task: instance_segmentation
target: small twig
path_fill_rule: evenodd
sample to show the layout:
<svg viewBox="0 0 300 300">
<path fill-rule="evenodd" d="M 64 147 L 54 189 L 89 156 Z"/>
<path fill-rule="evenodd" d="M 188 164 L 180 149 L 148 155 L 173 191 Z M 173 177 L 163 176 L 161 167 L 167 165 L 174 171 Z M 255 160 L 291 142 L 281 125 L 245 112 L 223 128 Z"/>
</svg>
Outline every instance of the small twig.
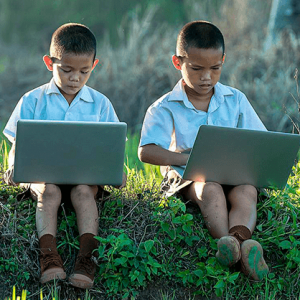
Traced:
<svg viewBox="0 0 300 300">
<path fill-rule="evenodd" d="M 144 230 L 143 236 L 142 237 L 137 248 L 136 254 L 137 256 L 140 246 L 140 245 L 142 242 L 146 234 L 147 228 L 147 227 L 151 225 L 147 225 Z"/>
<path fill-rule="evenodd" d="M 282 234 L 277 235 L 276 238 L 283 236 L 284 236 L 292 234 L 296 234 L 300 232 L 298 231 L 289 231 L 291 232 L 286 232 Z M 274 236 L 264 239 L 260 239 L 263 241 L 273 240 L 275 237 Z"/>
<path fill-rule="evenodd" d="M 127 214 L 119 223 L 117 226 L 118 226 L 128 217 L 139 204 L 141 202 L 137 202 L 137 203 Z"/>
<path fill-rule="evenodd" d="M 298 99 L 300 99 L 299 87 L 298 82 L 298 70 L 296 67 L 294 78 L 296 83 L 297 95 Z"/>
</svg>

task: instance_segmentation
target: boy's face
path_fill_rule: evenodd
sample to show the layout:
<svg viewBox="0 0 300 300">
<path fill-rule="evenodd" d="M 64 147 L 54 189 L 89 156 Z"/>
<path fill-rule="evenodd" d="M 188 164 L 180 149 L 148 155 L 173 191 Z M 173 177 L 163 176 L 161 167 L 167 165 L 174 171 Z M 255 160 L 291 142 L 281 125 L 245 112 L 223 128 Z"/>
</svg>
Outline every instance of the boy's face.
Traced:
<svg viewBox="0 0 300 300">
<path fill-rule="evenodd" d="M 53 71 L 53 77 L 56 84 L 62 94 L 70 104 L 77 94 L 86 83 L 90 76 L 92 71 L 98 62 L 98 59 L 94 60 L 94 54 L 88 54 L 78 55 L 71 53 L 65 53 L 60 60 L 56 58 L 53 62 L 49 56 L 44 56 L 44 61 L 49 71 Z"/>
<path fill-rule="evenodd" d="M 185 83 L 185 87 L 187 94 L 196 97 L 201 97 L 212 96 L 214 87 L 220 78 L 223 63 L 224 59 L 222 48 L 218 49 L 214 49 L 212 48 L 208 49 L 196 48 L 188 48 L 188 57 L 183 57 L 173 56 L 173 63 L 176 69 L 180 70 Z"/>
</svg>

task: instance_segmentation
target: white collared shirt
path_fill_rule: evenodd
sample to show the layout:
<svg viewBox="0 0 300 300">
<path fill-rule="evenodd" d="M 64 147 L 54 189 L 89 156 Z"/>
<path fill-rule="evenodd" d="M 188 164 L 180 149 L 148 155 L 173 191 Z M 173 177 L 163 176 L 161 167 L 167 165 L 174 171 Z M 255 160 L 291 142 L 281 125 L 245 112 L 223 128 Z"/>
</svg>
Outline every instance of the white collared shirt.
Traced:
<svg viewBox="0 0 300 300">
<path fill-rule="evenodd" d="M 109 99 L 99 92 L 85 85 L 79 92 L 71 103 L 70 105 L 61 93 L 55 83 L 53 79 L 50 82 L 35 89 L 27 93 L 20 99 L 11 116 L 3 132 L 12 143 L 16 135 L 16 127 L 18 119 L 54 120 L 77 121 L 110 122 L 117 122 L 119 121 L 114 109 Z"/>
<path fill-rule="evenodd" d="M 140 142 L 140 146 L 151 144 L 155 144 L 165 149 L 178 152 L 182 152 L 193 147 L 194 142 L 200 125 L 206 124 L 227 127 L 233 127 L 258 130 L 266 130 L 266 129 L 244 94 L 237 89 L 217 83 L 214 88 L 214 93 L 211 99 L 207 112 L 197 110 L 189 100 L 183 87 L 181 79 L 176 85 L 173 90 L 162 97 L 152 104 L 147 110 L 143 124 Z"/>
</svg>

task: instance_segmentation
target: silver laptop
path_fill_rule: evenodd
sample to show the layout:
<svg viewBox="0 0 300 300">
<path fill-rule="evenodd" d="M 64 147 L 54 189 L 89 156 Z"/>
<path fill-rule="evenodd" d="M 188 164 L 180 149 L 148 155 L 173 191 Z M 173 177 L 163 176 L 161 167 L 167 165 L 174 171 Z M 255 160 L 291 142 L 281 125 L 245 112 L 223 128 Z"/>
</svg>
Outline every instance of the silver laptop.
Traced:
<svg viewBox="0 0 300 300">
<path fill-rule="evenodd" d="M 194 145 L 189 157 L 186 167 L 171 166 L 182 176 L 183 179 L 195 181 L 215 182 L 228 185 L 237 185 L 250 184 L 259 188 L 264 187 L 269 187 L 281 189 L 285 187 L 288 178 L 296 159 L 300 144 L 300 134 L 293 134 L 261 131 L 233 128 L 206 125 L 202 125 L 199 129 Z"/>
<path fill-rule="evenodd" d="M 81 122 L 59 121 L 29 120 L 19 120 L 17 124 L 16 143 L 15 162 L 13 178 L 14 182 L 31 183 L 44 182 L 49 183 L 60 184 L 121 185 L 123 172 L 127 124 L 122 122 Z"/>
</svg>

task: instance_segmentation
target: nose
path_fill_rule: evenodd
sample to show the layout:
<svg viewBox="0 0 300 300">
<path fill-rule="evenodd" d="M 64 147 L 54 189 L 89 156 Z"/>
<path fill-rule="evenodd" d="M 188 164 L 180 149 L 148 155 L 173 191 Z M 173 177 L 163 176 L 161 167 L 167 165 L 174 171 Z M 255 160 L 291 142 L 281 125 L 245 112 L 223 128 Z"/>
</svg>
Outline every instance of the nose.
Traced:
<svg viewBox="0 0 300 300">
<path fill-rule="evenodd" d="M 210 80 L 211 79 L 211 75 L 209 70 L 205 71 L 204 70 L 201 74 L 200 79 L 202 81 Z"/>
<path fill-rule="evenodd" d="M 80 78 L 79 74 L 77 73 L 73 73 L 70 78 L 71 82 L 72 81 L 78 82 Z"/>
</svg>

